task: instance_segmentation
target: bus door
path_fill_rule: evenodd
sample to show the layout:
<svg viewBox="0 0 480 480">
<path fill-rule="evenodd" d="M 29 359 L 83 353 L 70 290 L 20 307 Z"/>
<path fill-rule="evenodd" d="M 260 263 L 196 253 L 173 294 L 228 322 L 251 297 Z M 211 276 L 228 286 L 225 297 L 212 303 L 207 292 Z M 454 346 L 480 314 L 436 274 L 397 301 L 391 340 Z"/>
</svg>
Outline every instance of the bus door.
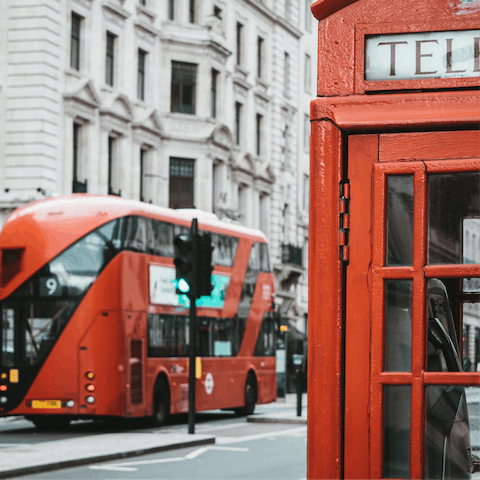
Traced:
<svg viewBox="0 0 480 480">
<path fill-rule="evenodd" d="M 472 149 L 478 151 L 478 131 L 355 134 L 348 137 L 348 171 L 342 188 L 341 233 L 347 235 L 348 257 L 344 257 L 345 289 L 345 384 L 343 436 L 344 478 L 470 478 L 480 446 L 478 433 L 480 368 L 472 359 L 478 358 L 475 336 L 480 327 L 480 198 L 479 153 L 472 157 Z"/>
</svg>

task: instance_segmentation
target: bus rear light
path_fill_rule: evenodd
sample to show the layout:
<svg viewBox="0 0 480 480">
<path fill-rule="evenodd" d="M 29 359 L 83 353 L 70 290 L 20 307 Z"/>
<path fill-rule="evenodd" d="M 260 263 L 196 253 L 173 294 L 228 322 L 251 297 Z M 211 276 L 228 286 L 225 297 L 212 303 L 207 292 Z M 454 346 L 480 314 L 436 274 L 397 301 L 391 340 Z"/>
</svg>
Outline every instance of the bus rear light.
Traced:
<svg viewBox="0 0 480 480">
<path fill-rule="evenodd" d="M 93 371 L 87 371 L 85 374 L 86 378 L 90 380 L 93 380 L 95 377 L 95 375 Z"/>
<path fill-rule="evenodd" d="M 2 373 L 0 376 L 1 379 L 6 379 L 7 377 L 7 373 Z"/>
<path fill-rule="evenodd" d="M 7 390 L 7 386 L 5 385 L 0 385 L 0 391 L 5 392 Z"/>
<path fill-rule="evenodd" d="M 87 384 L 86 387 L 86 389 L 90 392 L 94 392 L 96 388 L 95 385 L 91 384 Z"/>
<path fill-rule="evenodd" d="M 85 397 L 86 403 L 90 404 L 94 404 L 95 400 L 93 396 L 88 396 L 86 398 Z"/>
<path fill-rule="evenodd" d="M 75 404 L 74 400 L 69 400 L 66 402 L 66 406 L 69 408 L 73 408 L 75 405 Z"/>
<path fill-rule="evenodd" d="M 3 396 L 1 397 L 0 398 L 0 404 L 4 404 L 7 403 L 7 397 Z"/>
</svg>

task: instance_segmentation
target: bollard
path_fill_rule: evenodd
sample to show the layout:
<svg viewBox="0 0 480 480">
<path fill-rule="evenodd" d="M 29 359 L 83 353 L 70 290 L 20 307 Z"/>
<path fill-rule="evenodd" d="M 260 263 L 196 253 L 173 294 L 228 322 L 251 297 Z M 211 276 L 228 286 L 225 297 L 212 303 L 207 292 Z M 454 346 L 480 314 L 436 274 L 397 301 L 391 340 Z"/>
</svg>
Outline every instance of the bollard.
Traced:
<svg viewBox="0 0 480 480">
<path fill-rule="evenodd" d="M 296 383 L 297 405 L 297 417 L 301 417 L 302 407 L 302 373 L 301 369 L 297 368 L 296 373 Z"/>
</svg>

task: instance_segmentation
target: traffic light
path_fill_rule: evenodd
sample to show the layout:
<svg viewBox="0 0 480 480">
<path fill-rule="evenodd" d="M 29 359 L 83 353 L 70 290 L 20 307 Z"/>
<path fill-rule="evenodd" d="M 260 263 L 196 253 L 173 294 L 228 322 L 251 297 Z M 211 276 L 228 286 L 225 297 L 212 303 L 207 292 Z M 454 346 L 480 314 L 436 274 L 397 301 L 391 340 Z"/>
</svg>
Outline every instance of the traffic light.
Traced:
<svg viewBox="0 0 480 480">
<path fill-rule="evenodd" d="M 194 277 L 193 273 L 194 269 L 194 246 L 192 236 L 188 234 L 175 235 L 173 242 L 174 246 L 174 262 L 176 269 L 176 294 L 189 294 L 194 286 Z"/>
<path fill-rule="evenodd" d="M 211 296 L 213 286 L 211 282 L 211 278 L 213 269 L 212 260 L 212 253 L 214 248 L 212 241 L 211 234 L 207 233 L 203 233 L 203 235 L 197 235 L 197 277 L 198 281 L 197 286 L 198 290 L 197 291 L 198 296 Z"/>
</svg>

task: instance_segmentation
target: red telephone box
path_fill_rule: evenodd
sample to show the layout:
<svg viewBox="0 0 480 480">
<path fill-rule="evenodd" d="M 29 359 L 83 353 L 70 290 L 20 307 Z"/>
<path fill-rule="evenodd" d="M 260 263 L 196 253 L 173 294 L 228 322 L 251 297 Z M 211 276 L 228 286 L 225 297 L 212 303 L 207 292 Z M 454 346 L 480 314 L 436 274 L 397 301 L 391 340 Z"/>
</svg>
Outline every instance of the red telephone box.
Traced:
<svg viewBox="0 0 480 480">
<path fill-rule="evenodd" d="M 317 0 L 311 8 L 319 23 L 318 97 L 311 103 L 311 177 L 309 277 L 308 419 L 307 478 L 470 478 L 480 453 L 479 422 L 480 364 L 476 336 L 480 329 L 480 80 L 480 0 Z"/>
</svg>

